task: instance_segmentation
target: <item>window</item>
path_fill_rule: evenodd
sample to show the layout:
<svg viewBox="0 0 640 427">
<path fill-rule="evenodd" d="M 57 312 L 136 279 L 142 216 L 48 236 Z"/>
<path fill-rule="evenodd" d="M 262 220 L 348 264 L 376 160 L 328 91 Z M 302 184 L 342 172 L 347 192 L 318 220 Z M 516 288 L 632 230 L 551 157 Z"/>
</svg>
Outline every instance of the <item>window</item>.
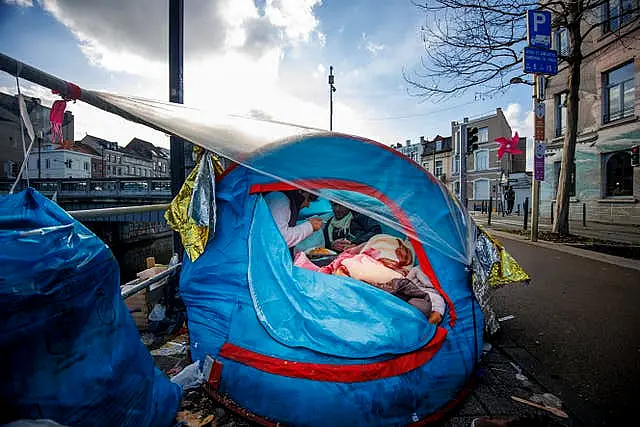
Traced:
<svg viewBox="0 0 640 427">
<path fill-rule="evenodd" d="M 457 174 L 459 172 L 460 160 L 460 155 L 458 154 L 456 154 L 454 159 L 453 166 L 453 172 Z"/>
<path fill-rule="evenodd" d="M 473 198 L 475 200 L 489 200 L 489 180 L 485 179 L 480 179 L 473 182 L 473 189 L 474 193 Z"/>
<path fill-rule="evenodd" d="M 478 129 L 478 141 L 479 143 L 483 143 L 488 142 L 488 129 L 487 127 L 483 127 Z"/>
<path fill-rule="evenodd" d="M 460 182 L 458 181 L 456 181 L 454 185 L 454 188 L 455 194 L 459 194 L 460 190 Z"/>
<path fill-rule="evenodd" d="M 576 170 L 575 163 L 574 161 L 572 168 L 570 176 L 569 191 L 569 196 L 575 196 L 576 192 Z M 555 189 L 556 195 L 558 190 L 561 167 L 561 162 L 554 162 L 554 172 L 556 185 Z"/>
<path fill-rule="evenodd" d="M 475 170 L 487 170 L 489 167 L 489 152 L 486 150 L 478 150 L 474 152 L 474 164 Z"/>
<path fill-rule="evenodd" d="M 631 155 L 625 151 L 622 151 L 610 154 L 606 157 L 605 170 L 606 168 L 605 197 L 626 196 L 633 196 L 633 169 L 631 165 Z"/>
<path fill-rule="evenodd" d="M 122 174 L 122 168 L 120 167 L 118 167 L 117 172 L 118 176 L 121 176 Z"/>
<path fill-rule="evenodd" d="M 72 159 L 69 159 L 65 161 L 65 164 L 68 169 L 71 169 L 73 164 Z"/>
<path fill-rule="evenodd" d="M 632 116 L 634 112 L 635 96 L 635 80 L 634 76 L 635 70 L 635 65 L 633 61 L 603 74 L 603 100 L 604 104 L 603 109 L 603 123 L 607 123 L 613 121 L 623 118 Z"/>
<path fill-rule="evenodd" d="M 50 159 L 45 159 L 45 168 L 49 169 L 51 167 L 51 163 Z"/>
<path fill-rule="evenodd" d="M 567 100 L 567 94 L 568 93 L 565 92 L 555 95 L 555 136 L 558 137 L 564 134 L 566 130 L 567 120 L 567 108 L 566 104 Z"/>
<path fill-rule="evenodd" d="M 442 176 L 443 172 L 443 161 L 441 160 L 436 160 L 435 165 L 435 176 L 440 177 Z"/>
<path fill-rule="evenodd" d="M 436 152 L 438 152 L 442 150 L 442 143 L 441 141 L 437 141 L 436 144 Z"/>
<path fill-rule="evenodd" d="M 88 171 L 89 169 L 89 163 L 85 161 L 83 166 L 85 171 Z"/>
<path fill-rule="evenodd" d="M 568 30 L 565 28 L 559 28 L 555 33 L 555 48 L 560 56 L 568 56 L 570 46 Z"/>
<path fill-rule="evenodd" d="M 127 175 L 130 175 L 130 166 L 128 166 L 127 165 L 126 170 Z"/>
<path fill-rule="evenodd" d="M 634 11 L 634 10 L 638 6 L 635 4 L 637 0 L 606 0 L 603 5 L 603 32 L 610 32 L 615 31 L 632 20 Z"/>
</svg>

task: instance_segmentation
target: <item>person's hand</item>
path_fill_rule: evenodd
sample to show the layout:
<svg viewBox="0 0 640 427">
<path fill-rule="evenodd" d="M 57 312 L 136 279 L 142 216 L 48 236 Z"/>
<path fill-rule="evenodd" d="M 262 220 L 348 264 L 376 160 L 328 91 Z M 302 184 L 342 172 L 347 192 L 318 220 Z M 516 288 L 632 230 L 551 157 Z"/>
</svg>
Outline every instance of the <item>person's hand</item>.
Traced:
<svg viewBox="0 0 640 427">
<path fill-rule="evenodd" d="M 442 320 L 442 316 L 439 312 L 435 311 L 433 311 L 429 316 L 428 320 L 430 324 L 438 325 Z"/>
<path fill-rule="evenodd" d="M 350 241 L 346 239 L 340 239 L 333 242 L 332 247 L 335 251 L 341 252 L 351 248 L 355 247 L 355 244 L 354 244 Z"/>
<path fill-rule="evenodd" d="M 322 228 L 323 224 L 323 222 L 321 218 L 319 217 L 313 217 L 309 219 L 310 224 L 311 223 L 314 232 L 319 230 Z"/>
</svg>

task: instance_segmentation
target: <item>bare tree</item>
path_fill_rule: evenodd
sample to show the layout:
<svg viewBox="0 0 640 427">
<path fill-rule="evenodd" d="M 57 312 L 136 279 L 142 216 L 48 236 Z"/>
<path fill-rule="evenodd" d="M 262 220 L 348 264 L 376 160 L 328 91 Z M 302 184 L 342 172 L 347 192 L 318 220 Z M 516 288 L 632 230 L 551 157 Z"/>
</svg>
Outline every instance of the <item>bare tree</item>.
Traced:
<svg viewBox="0 0 640 427">
<path fill-rule="evenodd" d="M 569 234 L 569 187 L 576 146 L 579 104 L 580 74 L 583 58 L 583 45 L 589 34 L 613 21 L 622 22 L 638 21 L 638 0 L 621 0 L 617 11 L 611 11 L 605 16 L 600 12 L 609 5 L 609 0 L 552 0 L 539 2 L 530 0 L 427 0 L 414 4 L 426 13 L 426 23 L 422 32 L 425 51 L 420 64 L 420 70 L 405 74 L 405 78 L 417 95 L 440 101 L 459 95 L 473 88 L 480 88 L 482 97 L 505 91 L 512 77 L 522 77 L 522 54 L 526 41 L 526 11 L 530 9 L 551 10 L 554 28 L 566 28 L 569 40 L 568 52 L 559 52 L 559 61 L 567 64 L 567 127 L 564 138 L 561 168 L 556 199 L 553 232 L 561 234 Z"/>
</svg>

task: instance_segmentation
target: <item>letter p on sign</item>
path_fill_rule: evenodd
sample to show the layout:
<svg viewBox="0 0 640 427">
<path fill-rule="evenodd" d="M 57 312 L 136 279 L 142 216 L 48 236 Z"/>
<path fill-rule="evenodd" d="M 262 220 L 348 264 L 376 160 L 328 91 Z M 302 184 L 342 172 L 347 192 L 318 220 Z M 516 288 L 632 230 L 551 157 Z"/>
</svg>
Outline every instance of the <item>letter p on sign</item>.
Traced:
<svg viewBox="0 0 640 427">
<path fill-rule="evenodd" d="M 529 46 L 547 49 L 551 49 L 551 12 L 540 10 L 527 10 L 527 29 Z"/>
</svg>

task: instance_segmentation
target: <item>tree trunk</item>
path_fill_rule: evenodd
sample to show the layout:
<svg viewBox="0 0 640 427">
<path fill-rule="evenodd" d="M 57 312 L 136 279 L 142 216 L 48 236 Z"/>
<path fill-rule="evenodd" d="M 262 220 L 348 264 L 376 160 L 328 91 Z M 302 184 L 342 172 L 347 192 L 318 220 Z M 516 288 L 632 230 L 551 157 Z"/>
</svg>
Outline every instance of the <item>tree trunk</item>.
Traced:
<svg viewBox="0 0 640 427">
<path fill-rule="evenodd" d="M 569 193 L 577 140 L 578 126 L 580 74 L 582 60 L 581 49 L 581 37 L 579 24 L 569 28 L 571 47 L 571 58 L 569 62 L 568 74 L 567 119 L 566 133 L 564 139 L 561 166 L 555 205 L 554 220 L 552 231 L 561 235 L 569 235 L 569 218 L 570 198 Z"/>
</svg>

